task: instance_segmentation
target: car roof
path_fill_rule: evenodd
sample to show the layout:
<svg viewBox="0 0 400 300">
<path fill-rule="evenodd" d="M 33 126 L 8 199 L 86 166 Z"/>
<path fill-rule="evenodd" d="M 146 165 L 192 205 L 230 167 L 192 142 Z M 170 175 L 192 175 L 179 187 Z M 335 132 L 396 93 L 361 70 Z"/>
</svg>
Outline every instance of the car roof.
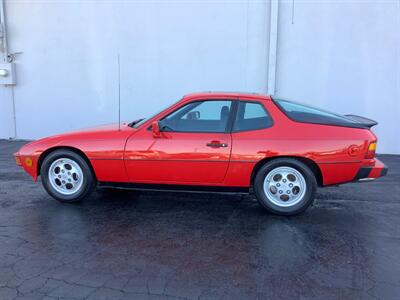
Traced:
<svg viewBox="0 0 400 300">
<path fill-rule="evenodd" d="M 184 99 L 202 98 L 207 97 L 216 97 L 220 98 L 221 97 L 227 97 L 232 98 L 236 97 L 241 98 L 239 97 L 250 98 L 267 100 L 271 100 L 271 97 L 267 95 L 263 94 L 254 93 L 246 92 L 223 92 L 205 91 L 207 92 L 202 92 L 192 93 L 184 95 Z"/>
</svg>

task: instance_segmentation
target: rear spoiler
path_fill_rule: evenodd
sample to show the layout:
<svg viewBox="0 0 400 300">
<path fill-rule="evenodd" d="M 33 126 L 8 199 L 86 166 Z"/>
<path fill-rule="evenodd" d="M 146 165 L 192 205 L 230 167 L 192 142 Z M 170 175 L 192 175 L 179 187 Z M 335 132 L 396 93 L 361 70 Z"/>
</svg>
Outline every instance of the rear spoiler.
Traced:
<svg viewBox="0 0 400 300">
<path fill-rule="evenodd" d="M 370 128 L 378 124 L 379 123 L 375 121 L 367 118 L 355 115 L 351 115 L 351 114 L 349 115 L 345 115 L 345 117 L 349 118 L 354 121 L 369 128 Z"/>
</svg>

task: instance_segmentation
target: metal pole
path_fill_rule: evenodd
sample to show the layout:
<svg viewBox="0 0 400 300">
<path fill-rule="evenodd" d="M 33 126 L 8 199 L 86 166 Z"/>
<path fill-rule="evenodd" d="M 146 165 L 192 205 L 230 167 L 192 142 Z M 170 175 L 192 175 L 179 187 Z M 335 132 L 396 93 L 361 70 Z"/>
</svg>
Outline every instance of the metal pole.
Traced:
<svg viewBox="0 0 400 300">
<path fill-rule="evenodd" d="M 5 13 L 5 0 L 0 0 L 0 21 L 1 27 L 3 34 L 3 38 L 2 36 L 3 42 L 3 50 L 4 48 L 3 58 L 4 62 L 8 62 L 8 53 L 7 34 L 6 24 Z"/>
<path fill-rule="evenodd" d="M 271 0 L 270 21 L 270 26 L 269 49 L 268 72 L 268 78 L 267 93 L 272 96 L 275 92 L 276 74 L 277 47 L 278 31 L 278 18 L 279 4 L 279 0 Z"/>
<path fill-rule="evenodd" d="M 118 59 L 118 129 L 120 132 L 121 122 L 121 96 L 120 79 L 120 55 L 119 52 L 117 57 Z"/>
<path fill-rule="evenodd" d="M 0 0 L 0 29 L 2 32 L 2 38 L 1 36 L 2 41 L 3 55 L 2 53 L 3 60 L 5 63 L 9 63 L 9 59 L 8 55 L 9 55 L 8 47 L 7 30 L 5 12 L 5 0 Z M 17 137 L 17 127 L 16 112 L 15 103 L 14 86 L 10 86 L 11 90 L 12 109 L 13 119 L 14 134 L 13 138 L 16 139 Z"/>
</svg>

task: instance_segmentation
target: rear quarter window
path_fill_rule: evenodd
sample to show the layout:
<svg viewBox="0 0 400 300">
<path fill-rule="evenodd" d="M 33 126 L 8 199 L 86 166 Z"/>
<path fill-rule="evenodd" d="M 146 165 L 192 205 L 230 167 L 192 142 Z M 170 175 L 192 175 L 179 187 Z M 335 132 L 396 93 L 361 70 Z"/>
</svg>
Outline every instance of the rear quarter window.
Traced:
<svg viewBox="0 0 400 300">
<path fill-rule="evenodd" d="M 272 126 L 273 122 L 271 117 L 261 103 L 248 101 L 240 101 L 238 107 L 236 117 L 234 123 L 233 130 L 234 132 L 255 130 L 267 128 Z"/>
</svg>

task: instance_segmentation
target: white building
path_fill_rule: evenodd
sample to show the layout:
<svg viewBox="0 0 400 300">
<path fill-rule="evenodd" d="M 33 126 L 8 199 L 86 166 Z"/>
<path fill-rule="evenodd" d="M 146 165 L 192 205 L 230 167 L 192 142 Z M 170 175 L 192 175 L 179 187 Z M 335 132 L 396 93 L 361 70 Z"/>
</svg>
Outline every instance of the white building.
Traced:
<svg viewBox="0 0 400 300">
<path fill-rule="evenodd" d="M 312 1 L 222 0 L 99 1 L 45 0 L 0 0 L 4 1 L 9 53 L 15 53 L 15 59 L 17 84 L 13 86 L 0 85 L 0 138 L 32 139 L 93 125 L 117 121 L 118 86 L 117 55 L 121 56 L 121 86 L 122 120 L 131 120 L 148 115 L 178 100 L 186 93 L 198 91 L 246 91 L 262 93 L 273 91 L 275 95 L 315 105 L 340 113 L 351 113 L 369 117 L 380 122 L 374 130 L 379 137 L 378 153 L 400 153 L 400 1 L 316 0 Z"/>
</svg>

